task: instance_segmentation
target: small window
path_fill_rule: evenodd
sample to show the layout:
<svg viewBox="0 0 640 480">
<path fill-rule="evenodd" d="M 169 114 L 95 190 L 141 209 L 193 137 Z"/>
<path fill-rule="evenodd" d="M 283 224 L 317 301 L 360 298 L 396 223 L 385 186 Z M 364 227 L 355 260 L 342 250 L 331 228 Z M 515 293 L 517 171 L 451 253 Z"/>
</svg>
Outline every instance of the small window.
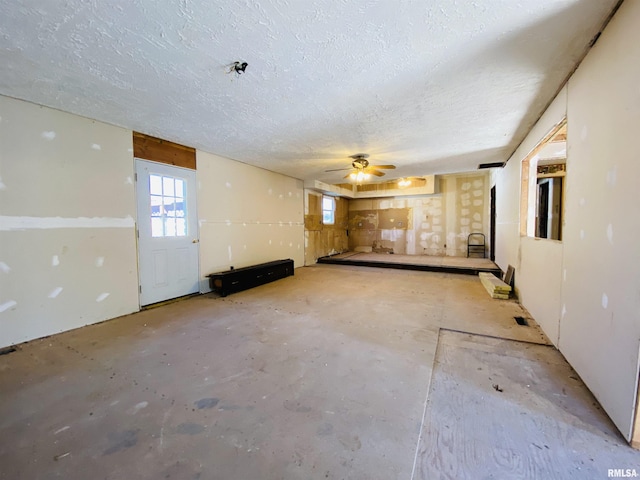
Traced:
<svg viewBox="0 0 640 480">
<path fill-rule="evenodd" d="M 335 222 L 335 199 L 331 197 L 323 196 L 322 201 L 323 224 L 329 225 L 333 225 Z"/>
<path fill-rule="evenodd" d="M 151 210 L 151 217 L 152 237 L 178 237 L 187 235 L 185 203 L 185 182 L 181 179 L 172 177 L 150 174 L 149 179 Z"/>
<path fill-rule="evenodd" d="M 566 118 L 555 126 L 534 148 L 522 162 L 520 214 L 520 234 L 524 236 L 557 240 L 562 241 L 562 231 L 564 220 L 564 188 L 566 176 L 566 147 L 567 129 Z"/>
</svg>

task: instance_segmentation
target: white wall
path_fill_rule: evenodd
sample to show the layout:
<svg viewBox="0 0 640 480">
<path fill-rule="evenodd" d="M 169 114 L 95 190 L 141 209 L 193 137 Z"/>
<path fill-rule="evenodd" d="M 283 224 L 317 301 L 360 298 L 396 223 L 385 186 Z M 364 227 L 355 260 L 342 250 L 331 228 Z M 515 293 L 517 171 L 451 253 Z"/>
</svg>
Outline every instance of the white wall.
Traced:
<svg viewBox="0 0 640 480">
<path fill-rule="evenodd" d="M 596 395 L 624 435 L 629 437 L 632 424 L 638 376 L 638 355 L 640 340 L 640 218 L 638 211 L 638 182 L 640 178 L 640 28 L 640 1 L 626 1 L 588 56 L 570 80 L 568 87 L 568 157 L 567 162 L 565 250 L 564 258 L 563 317 L 560 327 L 560 349 Z"/>
<path fill-rule="evenodd" d="M 0 348 L 134 312 L 139 309 L 135 221 L 136 213 L 132 132 L 71 114 L 0 96 Z M 296 267 L 304 265 L 303 187 L 302 181 L 197 151 L 198 209 L 200 221 L 201 292 L 209 291 L 207 274 L 233 266 L 238 267 L 283 258 L 293 258 Z"/>
<path fill-rule="evenodd" d="M 517 279 L 519 299 L 537 321 L 551 341 L 557 346 L 558 342 L 561 311 L 561 298 L 562 290 L 561 273 L 563 261 L 563 243 L 555 240 L 522 237 L 520 245 L 520 260 L 518 264 L 518 275 Z"/>
<path fill-rule="evenodd" d="M 133 171 L 132 136 L 130 131 L 55 110 L 0 96 L 0 346 L 5 346 L 112 318 L 138 310 Z"/>
<path fill-rule="evenodd" d="M 494 174 L 497 192 L 497 224 L 496 261 L 503 270 L 510 264 L 516 268 L 516 287 L 523 303 L 583 379 L 626 438 L 630 440 L 636 398 L 640 337 L 640 249 L 636 241 L 640 236 L 640 216 L 634 213 L 637 203 L 637 184 L 640 177 L 640 157 L 638 153 L 638 127 L 640 123 L 640 57 L 640 2 L 625 2 L 573 76 L 503 169 Z M 520 162 L 566 113 L 568 121 L 565 221 L 562 242 L 521 238 L 519 232 Z"/>
<path fill-rule="evenodd" d="M 227 269 L 232 265 L 236 268 L 279 259 L 293 258 L 295 267 L 304 266 L 304 216 L 303 181 L 203 152 L 197 150 L 198 214 L 200 221 L 200 256 L 201 292 L 210 291 L 206 275 Z"/>
</svg>

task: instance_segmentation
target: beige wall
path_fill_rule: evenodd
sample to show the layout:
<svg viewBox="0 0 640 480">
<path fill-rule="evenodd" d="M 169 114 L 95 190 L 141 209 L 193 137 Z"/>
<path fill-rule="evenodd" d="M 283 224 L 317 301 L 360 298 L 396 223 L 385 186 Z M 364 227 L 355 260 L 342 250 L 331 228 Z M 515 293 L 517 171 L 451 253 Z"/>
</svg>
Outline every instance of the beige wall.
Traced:
<svg viewBox="0 0 640 480">
<path fill-rule="evenodd" d="M 198 212 L 200 227 L 200 258 L 201 292 L 210 291 L 206 275 L 228 269 L 231 265 L 236 268 L 279 259 L 293 258 L 295 267 L 304 266 L 304 243 L 303 188 L 302 181 L 197 150 Z"/>
<path fill-rule="evenodd" d="M 498 205 L 497 244 L 496 261 L 503 270 L 509 264 L 516 266 L 516 285 L 523 303 L 583 379 L 626 438 L 631 439 L 637 388 L 640 335 L 640 250 L 636 242 L 640 234 L 640 216 L 633 213 L 637 200 L 637 180 L 640 176 L 640 160 L 638 156 L 638 126 L 640 122 L 640 65 L 636 60 L 640 55 L 640 2 L 625 2 L 571 79 L 504 168 L 495 174 Z M 535 145 L 566 113 L 568 122 L 565 222 L 562 242 L 521 238 L 519 232 L 520 162 Z"/>
<path fill-rule="evenodd" d="M 488 195 L 489 176 L 484 172 L 466 174 L 438 176 L 439 193 L 432 195 L 350 200 L 349 205 L 349 248 L 352 250 L 358 247 L 375 247 L 380 251 L 392 251 L 397 254 L 467 256 L 467 240 L 469 233 L 478 232 L 486 235 L 488 245 L 489 205 Z"/>
<path fill-rule="evenodd" d="M 55 110 L 0 96 L 0 347 L 94 323 L 138 310 L 138 285 L 136 256 L 132 137 L 130 131 Z"/>
<path fill-rule="evenodd" d="M 0 347 L 22 342 L 127 314 L 139 310 L 137 255 L 135 233 L 136 213 L 132 132 L 78 116 L 0 96 L 0 305 Z M 209 291 L 207 273 L 283 258 L 293 258 L 296 267 L 304 265 L 303 189 L 301 181 L 202 152 L 197 152 L 198 208 L 200 231 L 200 256 L 201 292 Z"/>
</svg>

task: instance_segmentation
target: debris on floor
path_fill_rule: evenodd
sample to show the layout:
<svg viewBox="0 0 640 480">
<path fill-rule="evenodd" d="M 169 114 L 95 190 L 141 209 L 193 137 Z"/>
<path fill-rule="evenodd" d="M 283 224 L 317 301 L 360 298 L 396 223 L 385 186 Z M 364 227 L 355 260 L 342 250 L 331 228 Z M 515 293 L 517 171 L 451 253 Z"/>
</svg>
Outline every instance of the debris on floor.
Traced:
<svg viewBox="0 0 640 480">
<path fill-rule="evenodd" d="M 508 299 L 511 291 L 511 287 L 501 280 L 492 274 L 487 272 L 480 272 L 479 275 L 480 281 L 492 298 L 497 299 Z"/>
</svg>

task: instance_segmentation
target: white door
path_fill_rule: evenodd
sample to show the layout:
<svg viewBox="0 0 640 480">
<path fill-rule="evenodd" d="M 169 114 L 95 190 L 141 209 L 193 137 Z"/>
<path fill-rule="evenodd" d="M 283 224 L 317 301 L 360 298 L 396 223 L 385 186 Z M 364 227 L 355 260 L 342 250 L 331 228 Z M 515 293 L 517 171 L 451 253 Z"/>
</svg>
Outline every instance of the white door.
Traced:
<svg viewBox="0 0 640 480">
<path fill-rule="evenodd" d="M 198 245 L 198 226 L 196 208 L 196 180 L 195 171 L 154 162 L 136 159 L 137 224 L 138 228 L 138 254 L 140 285 L 140 302 L 142 306 L 198 292 L 199 288 Z"/>
</svg>

